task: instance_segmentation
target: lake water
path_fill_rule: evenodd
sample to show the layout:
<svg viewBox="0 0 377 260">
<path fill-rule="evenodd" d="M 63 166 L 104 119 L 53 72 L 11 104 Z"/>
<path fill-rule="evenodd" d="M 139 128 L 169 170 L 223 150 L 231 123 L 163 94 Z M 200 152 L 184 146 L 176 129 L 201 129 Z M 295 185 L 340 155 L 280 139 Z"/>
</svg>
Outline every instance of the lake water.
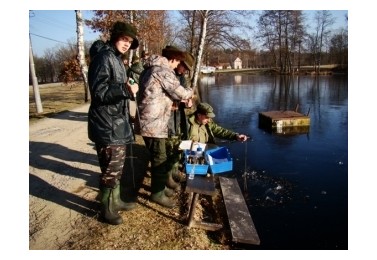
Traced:
<svg viewBox="0 0 377 260">
<path fill-rule="evenodd" d="M 240 249 L 348 249 L 348 81 L 346 76 L 299 76 L 290 77 L 260 76 L 244 74 L 217 74 L 200 78 L 200 89 L 202 101 L 210 103 L 213 107 L 216 115 L 215 121 L 222 126 L 252 136 L 252 140 L 244 143 L 234 142 L 221 142 L 219 145 L 228 147 L 234 159 L 233 171 L 224 175 L 237 178 L 244 195 L 261 241 L 261 246 L 238 245 Z M 258 113 L 273 110 L 295 110 L 298 104 L 298 112 L 310 115 L 310 127 L 295 133 L 276 133 L 258 127 Z"/>
</svg>

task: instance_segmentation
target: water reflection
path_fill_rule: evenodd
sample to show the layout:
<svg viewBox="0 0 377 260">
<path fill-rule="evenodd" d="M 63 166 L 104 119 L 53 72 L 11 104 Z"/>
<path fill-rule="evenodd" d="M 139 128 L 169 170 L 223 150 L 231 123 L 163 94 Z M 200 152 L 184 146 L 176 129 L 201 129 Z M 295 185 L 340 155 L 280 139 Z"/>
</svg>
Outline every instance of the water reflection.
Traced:
<svg viewBox="0 0 377 260">
<path fill-rule="evenodd" d="M 200 78 L 199 83 L 200 81 L 200 85 L 205 86 L 207 87 L 215 84 L 215 76 L 213 75 L 202 75 Z"/>
<path fill-rule="evenodd" d="M 234 80 L 235 84 L 241 84 L 242 80 L 242 76 L 240 75 L 234 75 Z"/>
<path fill-rule="evenodd" d="M 214 108 L 216 116 L 215 120 L 218 124 L 238 132 L 251 135 L 253 140 L 245 143 L 231 142 L 223 142 L 219 145 L 227 146 L 231 152 L 234 159 L 233 171 L 226 174 L 237 178 L 241 188 L 245 188 L 245 196 L 261 241 L 260 249 L 347 249 L 348 241 L 348 82 L 346 77 L 327 76 L 319 77 L 284 77 L 224 74 L 215 74 L 215 84 L 199 85 L 202 100 L 211 104 Z M 307 134 L 293 135 L 276 135 L 258 127 L 258 114 L 263 111 L 278 110 L 296 110 L 304 114 L 309 113 L 311 123 Z M 235 76 L 241 77 L 236 86 Z"/>
</svg>

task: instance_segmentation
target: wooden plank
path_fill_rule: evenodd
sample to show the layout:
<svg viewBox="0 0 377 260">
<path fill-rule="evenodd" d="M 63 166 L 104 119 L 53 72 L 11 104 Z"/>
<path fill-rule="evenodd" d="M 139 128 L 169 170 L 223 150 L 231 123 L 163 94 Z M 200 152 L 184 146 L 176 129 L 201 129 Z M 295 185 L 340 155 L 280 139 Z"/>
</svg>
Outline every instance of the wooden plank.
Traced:
<svg viewBox="0 0 377 260">
<path fill-rule="evenodd" d="M 192 193 L 191 202 L 191 204 L 189 210 L 188 227 L 192 227 L 194 225 L 192 225 L 194 220 L 194 216 L 196 211 L 196 207 L 199 195 L 198 193 Z"/>
<path fill-rule="evenodd" d="M 195 175 L 194 179 L 190 180 L 187 176 L 186 192 L 192 192 L 201 194 L 210 195 L 211 196 L 215 194 L 215 188 L 213 175 L 212 174 L 209 176 Z"/>
<path fill-rule="evenodd" d="M 239 243 L 244 243 L 256 245 L 260 245 L 260 240 L 251 216 L 238 183 L 235 178 L 228 178 L 219 176 L 220 184 L 228 217 L 232 235 L 232 241 Z"/>
<path fill-rule="evenodd" d="M 213 223 L 208 222 L 200 221 L 193 220 L 190 227 L 203 229 L 205 230 L 212 231 L 216 231 L 222 228 L 223 226 L 221 224 Z"/>
</svg>

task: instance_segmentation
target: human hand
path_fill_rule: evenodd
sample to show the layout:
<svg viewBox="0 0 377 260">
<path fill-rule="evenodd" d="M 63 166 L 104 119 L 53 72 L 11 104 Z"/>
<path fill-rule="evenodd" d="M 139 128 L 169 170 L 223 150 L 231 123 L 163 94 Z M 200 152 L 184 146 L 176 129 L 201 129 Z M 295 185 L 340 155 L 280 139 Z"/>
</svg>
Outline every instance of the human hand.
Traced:
<svg viewBox="0 0 377 260">
<path fill-rule="evenodd" d="M 182 100 L 180 101 L 184 103 L 186 108 L 191 108 L 193 104 L 193 100 L 192 99 L 188 99 L 186 100 Z"/>
<path fill-rule="evenodd" d="M 249 137 L 243 134 L 239 134 L 236 136 L 237 140 L 238 141 L 239 141 L 243 142 L 247 140 L 248 138 Z"/>
<path fill-rule="evenodd" d="M 136 97 L 136 93 L 137 93 L 139 89 L 139 85 L 136 83 L 135 82 L 132 78 L 129 78 L 127 82 L 126 83 L 127 86 L 129 90 L 133 95 L 135 97 Z"/>
</svg>

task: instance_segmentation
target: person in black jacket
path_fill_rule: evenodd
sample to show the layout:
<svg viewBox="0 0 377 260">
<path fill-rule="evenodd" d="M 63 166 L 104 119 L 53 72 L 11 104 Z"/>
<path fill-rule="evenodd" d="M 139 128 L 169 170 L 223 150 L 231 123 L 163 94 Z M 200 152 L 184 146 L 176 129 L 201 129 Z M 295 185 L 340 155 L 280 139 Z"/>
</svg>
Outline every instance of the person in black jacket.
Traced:
<svg viewBox="0 0 377 260">
<path fill-rule="evenodd" d="M 135 209 L 136 203 L 130 202 L 123 202 L 120 197 L 120 181 L 122 174 L 125 161 L 126 145 L 134 141 L 132 128 L 129 122 L 128 107 L 127 99 L 133 99 L 138 89 L 138 84 L 131 84 L 127 82 L 127 72 L 122 60 L 121 56 L 130 49 L 136 49 L 139 44 L 136 37 L 137 31 L 132 25 L 121 22 L 115 22 L 111 30 L 110 40 L 105 43 L 99 40 L 93 43 L 90 49 L 91 60 L 88 72 L 88 79 L 91 98 L 91 104 L 88 113 L 88 138 L 95 143 L 99 164 L 101 171 L 99 185 L 100 191 L 101 215 L 107 223 L 117 225 L 124 222 L 118 211 Z"/>
</svg>

